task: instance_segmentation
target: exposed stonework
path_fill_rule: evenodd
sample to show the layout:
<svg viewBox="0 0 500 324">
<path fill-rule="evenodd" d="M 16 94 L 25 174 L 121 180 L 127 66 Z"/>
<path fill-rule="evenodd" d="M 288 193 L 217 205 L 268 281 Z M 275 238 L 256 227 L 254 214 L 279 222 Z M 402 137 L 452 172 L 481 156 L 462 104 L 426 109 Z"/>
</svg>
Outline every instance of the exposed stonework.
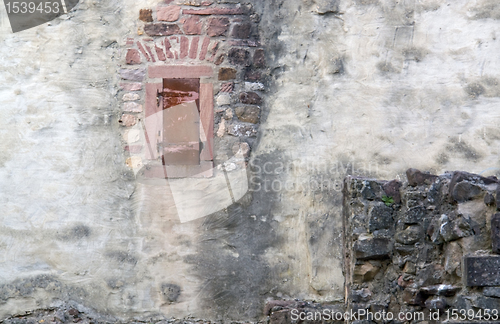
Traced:
<svg viewBox="0 0 500 324">
<path fill-rule="evenodd" d="M 400 183 L 353 177 L 346 177 L 344 189 L 344 271 L 346 278 L 347 310 L 361 313 L 370 311 L 392 313 L 395 317 L 402 312 L 422 312 L 429 321 L 430 312 L 439 311 L 441 322 L 450 319 L 452 309 L 465 312 L 473 310 L 484 315 L 486 308 L 490 311 L 500 309 L 500 299 L 490 298 L 498 293 L 492 286 L 500 286 L 500 255 L 495 255 L 499 241 L 496 208 L 489 198 L 485 204 L 485 197 L 495 196 L 500 183 L 494 176 L 487 178 L 464 172 L 453 172 L 438 176 L 410 168 L 407 172 L 408 182 Z M 414 319 L 405 323 L 416 323 L 422 321 Z"/>
</svg>

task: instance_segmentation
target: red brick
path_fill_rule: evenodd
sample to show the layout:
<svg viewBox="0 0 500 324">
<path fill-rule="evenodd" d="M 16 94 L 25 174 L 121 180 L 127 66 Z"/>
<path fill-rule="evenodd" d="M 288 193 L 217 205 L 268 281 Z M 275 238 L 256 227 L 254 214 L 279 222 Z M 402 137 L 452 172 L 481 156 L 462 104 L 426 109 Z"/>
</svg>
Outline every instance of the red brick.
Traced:
<svg viewBox="0 0 500 324">
<path fill-rule="evenodd" d="M 189 48 L 189 41 L 187 37 L 183 36 L 181 37 L 180 48 L 180 58 L 183 59 L 186 57 L 187 57 Z"/>
<path fill-rule="evenodd" d="M 144 45 L 152 60 L 152 62 L 156 62 L 155 56 L 153 54 L 151 49 L 148 45 L 144 44 Z"/>
<path fill-rule="evenodd" d="M 213 72 L 212 68 L 208 66 L 185 66 L 176 65 L 172 66 L 150 66 L 148 69 L 148 74 L 149 78 L 199 78 L 203 76 L 212 76 Z"/>
<path fill-rule="evenodd" d="M 182 18 L 180 22 L 183 24 L 183 29 L 185 34 L 190 35 L 200 35 L 203 27 L 203 21 L 200 20 L 200 17 L 196 16 L 192 16 L 188 18 Z"/>
<path fill-rule="evenodd" d="M 225 83 L 221 85 L 221 89 L 220 90 L 221 92 L 225 92 L 229 93 L 233 91 L 234 87 L 234 83 L 232 82 L 227 82 L 229 83 Z"/>
<path fill-rule="evenodd" d="M 165 61 L 166 59 L 165 55 L 162 49 L 155 44 L 155 48 L 157 56 L 160 61 Z"/>
<path fill-rule="evenodd" d="M 178 25 L 161 22 L 159 23 L 151 23 L 144 26 L 144 30 L 147 35 L 152 36 L 167 36 L 177 34 L 182 34 L 182 32 L 179 27 Z"/>
<path fill-rule="evenodd" d="M 205 0 L 207 1 L 202 1 L 201 5 L 204 6 L 209 6 L 213 4 L 215 2 L 212 0 Z"/>
<path fill-rule="evenodd" d="M 151 22 L 153 21 L 152 14 L 152 10 L 150 9 L 141 9 L 139 15 L 139 19 L 142 21 L 147 22 Z"/>
<path fill-rule="evenodd" d="M 141 152 L 143 147 L 142 145 L 129 145 L 125 146 L 124 150 L 133 154 L 136 154 Z"/>
<path fill-rule="evenodd" d="M 126 39 L 126 46 L 130 46 L 134 44 L 134 39 L 129 37 Z"/>
<path fill-rule="evenodd" d="M 138 50 L 134 49 L 128 49 L 126 56 L 126 64 L 131 64 L 129 65 L 136 64 L 140 64 L 141 62 L 140 54 L 139 54 Z"/>
<path fill-rule="evenodd" d="M 147 60 L 147 61 L 151 61 L 150 57 L 149 56 L 146 52 L 144 48 L 141 43 L 142 42 L 137 41 L 137 45 L 139 49 L 144 56 Z"/>
<path fill-rule="evenodd" d="M 189 54 L 189 58 L 194 59 L 196 59 L 198 51 L 199 37 L 194 37 L 191 42 L 191 44 Z"/>
<path fill-rule="evenodd" d="M 199 59 L 201 60 L 205 60 L 208 49 L 208 47 L 210 43 L 210 39 L 209 37 L 205 37 L 201 48 Z"/>
<path fill-rule="evenodd" d="M 209 21 L 208 25 L 207 34 L 212 37 L 225 35 L 229 27 L 230 23 L 228 18 L 211 18 Z"/>
<path fill-rule="evenodd" d="M 157 19 L 161 21 L 165 21 L 172 22 L 176 21 L 179 19 L 181 7 L 180 6 L 172 5 L 174 6 L 162 7 L 157 7 Z"/>
<path fill-rule="evenodd" d="M 245 39 L 249 38 L 251 34 L 252 26 L 250 23 L 245 23 L 241 24 L 237 24 L 233 26 L 233 29 L 231 35 L 233 38 L 244 39 Z"/>
<path fill-rule="evenodd" d="M 213 48 L 211 57 L 207 60 L 214 63 L 214 60 L 217 54 L 218 50 L 218 44 L 217 42 Z"/>
<path fill-rule="evenodd" d="M 120 88 L 126 91 L 137 91 L 142 89 L 142 83 L 120 83 Z"/>
<path fill-rule="evenodd" d="M 164 41 L 165 50 L 167 58 L 171 59 L 175 58 L 174 57 L 173 53 L 170 50 L 172 46 L 171 45 L 170 41 L 167 39 L 169 38 L 165 38 Z"/>
<path fill-rule="evenodd" d="M 245 13 L 239 8 L 210 8 L 208 9 L 197 10 L 189 9 L 185 9 L 181 12 L 184 14 L 199 15 L 240 15 Z"/>
</svg>

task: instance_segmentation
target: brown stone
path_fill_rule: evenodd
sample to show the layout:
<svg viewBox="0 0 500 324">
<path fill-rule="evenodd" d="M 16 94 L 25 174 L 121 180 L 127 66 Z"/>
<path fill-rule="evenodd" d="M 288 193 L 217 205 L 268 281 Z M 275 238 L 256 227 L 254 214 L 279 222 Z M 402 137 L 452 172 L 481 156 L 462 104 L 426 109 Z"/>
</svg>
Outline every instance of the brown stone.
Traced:
<svg viewBox="0 0 500 324">
<path fill-rule="evenodd" d="M 353 279 L 355 283 L 360 283 L 372 280 L 376 275 L 379 272 L 380 268 L 375 266 L 369 262 L 367 262 L 360 265 L 356 265 L 354 269 L 354 277 Z"/>
<path fill-rule="evenodd" d="M 240 101 L 245 104 L 256 105 L 258 105 L 262 103 L 262 100 L 258 94 L 254 92 L 241 92 L 239 96 Z"/>
<path fill-rule="evenodd" d="M 140 64 L 141 62 L 139 51 L 135 49 L 129 49 L 127 50 L 126 59 L 126 64 L 130 64 L 131 65 L 136 64 Z"/>
<path fill-rule="evenodd" d="M 245 39 L 249 38 L 251 34 L 252 26 L 250 23 L 241 23 L 243 24 L 238 24 L 234 25 L 231 35 L 234 38 L 241 39 Z"/>
<path fill-rule="evenodd" d="M 230 23 L 228 18 L 211 18 L 208 23 L 207 34 L 212 37 L 220 36 L 225 35 L 229 27 Z"/>
<path fill-rule="evenodd" d="M 426 184 L 430 184 L 434 182 L 438 177 L 438 176 L 427 173 L 422 172 L 416 169 L 411 168 L 406 171 L 407 179 L 408 177 L 408 182 L 410 186 L 416 186 Z"/>
<path fill-rule="evenodd" d="M 255 124 L 259 122 L 259 118 L 260 110 L 258 107 L 254 106 L 245 106 L 243 107 L 237 107 L 235 110 L 236 115 L 240 121 L 245 122 L 251 123 Z"/>
<path fill-rule="evenodd" d="M 405 288 L 402 295 L 402 299 L 406 304 L 424 306 L 425 298 L 420 292 L 419 290 L 410 288 Z"/>
<path fill-rule="evenodd" d="M 187 18 L 182 18 L 180 22 L 182 23 L 185 34 L 190 35 L 200 35 L 202 31 L 203 25 L 203 21 L 201 21 L 200 17 L 196 16 L 192 16 Z"/>
<path fill-rule="evenodd" d="M 235 69 L 231 68 L 220 68 L 219 71 L 218 79 L 221 81 L 231 80 L 236 78 L 237 71 Z"/>
<path fill-rule="evenodd" d="M 140 10 L 139 19 L 142 21 L 147 22 L 151 22 L 153 21 L 152 14 L 152 10 L 150 9 L 142 9 Z"/>
<path fill-rule="evenodd" d="M 157 19 L 161 21 L 165 21 L 172 22 L 176 21 L 179 19 L 181 7 L 173 5 L 173 6 L 164 7 L 162 6 L 157 8 Z"/>
<path fill-rule="evenodd" d="M 399 188 L 400 190 L 401 184 L 398 180 L 393 180 L 388 182 L 383 185 L 383 189 L 385 193 L 388 197 L 392 197 L 395 203 L 398 204 L 401 202 L 401 198 Z M 254 57 L 254 65 L 255 63 L 255 55 Z"/>
<path fill-rule="evenodd" d="M 137 122 L 137 118 L 133 115 L 127 114 L 123 114 L 119 121 L 119 123 L 123 126 L 127 126 L 127 127 L 135 125 Z"/>
<path fill-rule="evenodd" d="M 239 8 L 211 8 L 209 9 L 195 10 L 191 9 L 187 9 L 183 10 L 183 14 L 198 15 L 240 15 L 245 13 Z"/>
<path fill-rule="evenodd" d="M 263 49 L 257 49 L 254 54 L 253 61 L 253 65 L 258 68 L 262 68 L 266 66 L 265 53 Z"/>
<path fill-rule="evenodd" d="M 182 32 L 179 27 L 178 25 L 161 22 L 162 23 L 153 23 L 145 25 L 144 28 L 145 33 L 150 36 L 167 36 L 177 34 L 182 34 Z"/>
<path fill-rule="evenodd" d="M 247 50 L 239 48 L 231 48 L 229 51 L 228 56 L 230 63 L 234 65 L 240 65 L 249 66 L 251 65 L 250 58 L 250 54 Z"/>
</svg>

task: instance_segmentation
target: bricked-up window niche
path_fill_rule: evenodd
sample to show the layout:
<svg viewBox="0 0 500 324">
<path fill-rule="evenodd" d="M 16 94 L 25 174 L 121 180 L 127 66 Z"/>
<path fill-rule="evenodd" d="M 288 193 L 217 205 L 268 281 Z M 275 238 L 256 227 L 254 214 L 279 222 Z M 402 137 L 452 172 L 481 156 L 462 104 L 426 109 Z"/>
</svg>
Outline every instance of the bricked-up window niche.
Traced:
<svg viewBox="0 0 500 324">
<path fill-rule="evenodd" d="M 154 66 L 149 68 L 148 73 L 150 79 L 161 80 L 159 83 L 146 83 L 145 132 L 148 149 L 145 156 L 149 160 L 145 175 L 149 177 L 181 178 L 186 177 L 207 177 L 212 176 L 213 160 L 213 121 L 214 117 L 213 94 L 213 85 L 201 77 L 207 77 L 212 75 L 212 68 L 204 66 Z"/>
</svg>

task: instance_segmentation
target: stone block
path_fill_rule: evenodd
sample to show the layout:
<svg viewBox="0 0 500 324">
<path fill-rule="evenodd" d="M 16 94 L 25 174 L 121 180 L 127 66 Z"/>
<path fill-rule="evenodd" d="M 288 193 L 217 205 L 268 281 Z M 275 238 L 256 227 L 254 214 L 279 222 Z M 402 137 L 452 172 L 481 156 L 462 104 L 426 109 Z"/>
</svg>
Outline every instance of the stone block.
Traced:
<svg viewBox="0 0 500 324">
<path fill-rule="evenodd" d="M 234 25 L 231 33 L 231 37 L 239 39 L 245 39 L 249 38 L 251 34 L 252 26 L 250 23 L 243 23 L 241 24 L 236 24 Z"/>
<path fill-rule="evenodd" d="M 182 32 L 177 24 L 173 24 L 162 22 L 158 22 L 160 23 L 151 23 L 144 26 L 144 31 L 147 35 L 152 36 L 168 36 L 176 34 L 182 34 Z"/>
<path fill-rule="evenodd" d="M 486 193 L 484 197 L 484 203 L 488 206 L 496 206 L 496 200 L 494 195 L 490 193 Z"/>
<path fill-rule="evenodd" d="M 140 98 L 139 94 L 135 93 L 125 93 L 122 98 L 123 101 L 135 101 L 140 99 Z"/>
<path fill-rule="evenodd" d="M 256 49 L 254 54 L 253 61 L 253 65 L 257 68 L 262 68 L 266 66 L 266 64 L 265 53 L 263 49 Z"/>
<path fill-rule="evenodd" d="M 244 104 L 254 105 L 258 105 L 262 103 L 262 100 L 258 94 L 254 92 L 241 92 L 239 96 L 240 102 L 242 102 Z"/>
<path fill-rule="evenodd" d="M 339 4 L 340 0 L 314 0 L 316 8 L 316 12 L 321 15 L 329 13 L 338 13 L 339 11 Z"/>
<path fill-rule="evenodd" d="M 414 244 L 418 242 L 423 238 L 423 234 L 424 234 L 421 226 L 416 225 L 412 225 L 405 228 L 407 229 L 397 231 L 395 235 L 395 240 L 401 244 L 410 245 Z"/>
<path fill-rule="evenodd" d="M 409 185 L 412 186 L 417 186 L 425 184 L 430 184 L 434 182 L 438 177 L 438 176 L 427 173 L 421 172 L 422 171 L 415 169 L 411 168 L 406 171 L 406 173 Z"/>
<path fill-rule="evenodd" d="M 119 121 L 120 124 L 127 127 L 135 125 L 137 122 L 137 118 L 133 115 L 127 114 L 123 114 Z"/>
<path fill-rule="evenodd" d="M 144 78 L 145 74 L 145 70 L 146 69 L 143 68 L 139 69 L 121 69 L 120 71 L 120 75 L 122 79 L 126 80 L 142 82 Z"/>
<path fill-rule="evenodd" d="M 389 258 L 392 249 L 390 240 L 386 238 L 372 238 L 374 239 L 357 240 L 354 244 L 355 257 L 359 260 L 382 259 Z"/>
<path fill-rule="evenodd" d="M 231 80 L 236 78 L 237 71 L 235 69 L 231 68 L 220 68 L 219 71 L 218 78 L 220 81 L 224 81 Z"/>
<path fill-rule="evenodd" d="M 127 52 L 125 60 L 126 60 L 126 64 L 132 65 L 135 64 L 140 64 L 141 62 L 141 58 L 138 50 L 134 49 L 128 49 Z"/>
<path fill-rule="evenodd" d="M 179 19 L 181 7 L 179 6 L 174 5 L 166 7 L 162 6 L 161 6 L 157 8 L 157 19 L 161 21 L 173 22 L 178 20 Z"/>
<path fill-rule="evenodd" d="M 231 48 L 228 53 L 228 58 L 231 64 L 236 65 L 250 66 L 251 64 L 250 58 L 250 54 L 247 50 L 239 48 Z"/>
<path fill-rule="evenodd" d="M 389 229 L 394 227 L 393 209 L 385 205 L 379 205 L 372 208 L 370 212 L 369 225 L 369 231 L 373 233 L 374 231 L 382 229 Z"/>
<path fill-rule="evenodd" d="M 500 287 L 485 287 L 483 290 L 483 295 L 489 297 L 500 298 Z"/>
<path fill-rule="evenodd" d="M 262 75 L 260 72 L 251 70 L 252 69 L 246 69 L 245 72 L 244 76 L 244 80 L 247 81 L 256 82 L 261 81 L 262 77 Z"/>
<path fill-rule="evenodd" d="M 491 231 L 492 245 L 492 249 L 494 253 L 500 254 L 500 213 L 497 213 L 492 216 L 491 221 Z"/>
<path fill-rule="evenodd" d="M 141 9 L 139 15 L 139 19 L 142 21 L 147 22 L 151 22 L 153 21 L 152 14 L 152 10 L 150 9 Z"/>
<path fill-rule="evenodd" d="M 137 91 L 142 89 L 142 83 L 120 83 L 120 88 L 126 91 Z"/>
<path fill-rule="evenodd" d="M 464 261 L 465 281 L 467 286 L 500 286 L 500 256 L 465 256 Z"/>
<path fill-rule="evenodd" d="M 228 134 L 234 136 L 238 136 L 255 137 L 257 134 L 257 130 L 255 125 L 247 125 L 238 123 L 234 123 L 228 127 Z"/>
<path fill-rule="evenodd" d="M 360 265 L 356 265 L 353 272 L 353 279 L 355 283 L 360 283 L 372 280 L 376 275 L 379 272 L 380 268 L 376 266 L 369 262 L 366 262 Z"/>
<path fill-rule="evenodd" d="M 229 19 L 224 17 L 220 18 L 212 18 L 208 20 L 207 34 L 212 37 L 215 37 L 225 35 L 229 27 L 230 23 Z"/>
<path fill-rule="evenodd" d="M 477 198 L 482 194 L 482 188 L 478 186 L 467 181 L 463 181 L 458 183 L 451 189 L 451 195 L 454 200 L 458 202 L 463 202 Z"/>
<path fill-rule="evenodd" d="M 184 33 L 188 35 L 200 35 L 202 31 L 203 25 L 203 21 L 201 21 L 200 17 L 196 16 L 192 16 L 187 18 L 182 18 L 181 21 L 180 21 L 183 27 Z"/>
<path fill-rule="evenodd" d="M 291 307 L 293 307 L 296 303 L 295 301 L 277 300 L 272 300 L 268 302 L 267 302 L 264 309 L 264 315 L 269 316 L 267 315 L 271 315 L 271 313 Z"/>
<path fill-rule="evenodd" d="M 425 207 L 421 206 L 417 206 L 415 207 L 409 208 L 404 214 L 402 217 L 402 221 L 406 224 L 418 224 L 422 222 L 426 214 L 426 210 Z"/>
<path fill-rule="evenodd" d="M 237 107 L 235 110 L 236 115 L 240 121 L 245 122 L 251 123 L 255 124 L 259 122 L 259 118 L 260 110 L 258 107 L 254 106 L 245 106 L 243 107 Z"/>
</svg>

